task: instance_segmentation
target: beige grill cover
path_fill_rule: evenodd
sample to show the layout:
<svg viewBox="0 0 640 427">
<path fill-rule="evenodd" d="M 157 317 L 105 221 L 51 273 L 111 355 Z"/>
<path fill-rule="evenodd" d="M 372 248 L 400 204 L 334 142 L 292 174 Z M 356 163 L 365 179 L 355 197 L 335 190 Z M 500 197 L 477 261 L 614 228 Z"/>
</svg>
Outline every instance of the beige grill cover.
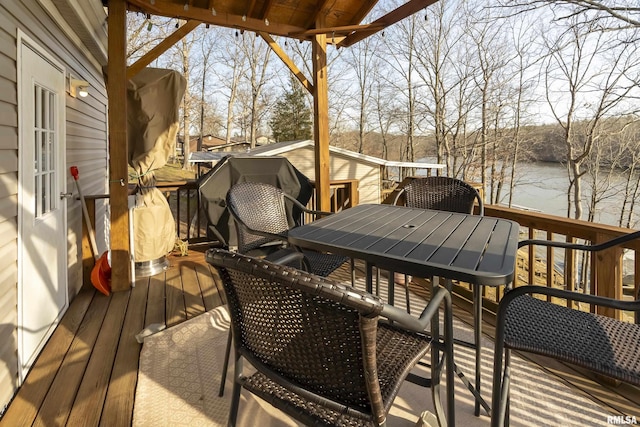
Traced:
<svg viewBox="0 0 640 427">
<path fill-rule="evenodd" d="M 175 222 L 166 198 L 155 186 L 154 170 L 162 168 L 173 153 L 179 125 L 179 109 L 186 87 L 186 81 L 177 71 L 162 69 L 146 68 L 129 81 L 127 95 L 129 163 L 137 175 L 140 189 L 138 206 L 133 211 L 135 261 L 140 262 L 157 260 L 172 251 L 176 240 Z"/>
</svg>

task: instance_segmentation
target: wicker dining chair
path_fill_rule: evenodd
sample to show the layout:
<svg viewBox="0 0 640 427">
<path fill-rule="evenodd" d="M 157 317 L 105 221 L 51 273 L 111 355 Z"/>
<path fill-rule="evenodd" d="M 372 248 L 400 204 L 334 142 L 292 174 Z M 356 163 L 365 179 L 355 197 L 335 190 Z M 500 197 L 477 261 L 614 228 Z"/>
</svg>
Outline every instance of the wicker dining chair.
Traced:
<svg viewBox="0 0 640 427">
<path fill-rule="evenodd" d="M 511 289 L 505 294 L 498 307 L 496 328 L 492 404 L 492 427 L 509 425 L 509 389 L 512 373 L 510 367 L 510 350 L 516 350 L 538 354 L 575 365 L 614 379 L 640 386 L 640 300 L 636 294 L 636 301 L 624 301 L 550 287 L 528 285 Z M 640 231 L 624 235 L 600 244 L 588 245 L 541 240 L 525 240 L 519 243 L 519 248 L 530 245 L 596 252 L 636 239 L 640 239 Z M 597 306 L 635 312 L 635 323 L 625 322 L 591 312 L 587 312 L 548 302 L 550 296 L 576 302 L 583 302 Z M 544 299 L 537 299 L 532 295 L 542 295 Z"/>
<path fill-rule="evenodd" d="M 450 177 L 442 176 L 431 176 L 427 177 L 417 177 L 412 179 L 399 191 L 392 204 L 397 205 L 401 198 L 404 198 L 404 205 L 410 207 L 439 210 L 462 213 L 474 213 L 474 202 L 477 202 L 480 216 L 484 213 L 483 203 L 479 193 L 473 186 L 462 180 Z"/>
<path fill-rule="evenodd" d="M 234 339 L 235 361 L 233 392 L 228 425 L 235 426 L 239 405 L 240 393 L 242 387 L 308 426 L 383 426 L 396 395 L 411 370 L 435 344 L 446 356 L 431 365 L 431 386 L 434 406 L 441 425 L 455 423 L 451 298 L 447 289 L 439 286 L 420 317 L 412 316 L 405 311 L 387 304 L 374 295 L 298 269 L 218 249 L 211 249 L 206 254 L 206 261 L 218 270 L 227 297 Z M 434 321 L 438 321 L 440 305 L 444 305 L 445 332 L 442 343 L 432 343 L 433 338 L 423 331 Z M 440 375 L 446 363 L 446 412 L 440 396 Z M 247 360 L 255 370 L 248 378 L 243 372 L 243 360 Z"/>
<path fill-rule="evenodd" d="M 317 275 L 326 277 L 347 261 L 348 257 L 289 247 L 287 240 L 288 229 L 303 224 L 305 215 L 317 216 L 330 215 L 331 213 L 310 210 L 281 189 L 266 183 L 254 182 L 243 182 L 235 185 L 229 189 L 226 198 L 227 207 L 236 224 L 238 252 L 244 254 L 265 259 L 278 264 L 288 265 L 303 269 Z M 223 381 L 220 386 L 219 395 L 224 395 L 224 381 L 228 367 L 231 344 L 231 333 L 229 335 L 223 368 Z M 355 280 L 352 260 L 352 285 Z"/>
<path fill-rule="evenodd" d="M 269 261 L 277 261 L 283 250 L 288 249 L 287 234 L 289 229 L 303 223 L 304 217 L 309 215 L 315 217 L 332 214 L 328 212 L 309 210 L 299 202 L 279 188 L 268 184 L 257 182 L 246 182 L 236 184 L 228 191 L 226 201 L 230 214 L 234 218 L 238 235 L 238 252 L 254 256 L 266 256 Z M 301 268 L 321 276 L 327 276 L 346 262 L 348 258 L 340 255 L 321 253 L 314 251 L 303 250 L 303 264 Z M 294 247 L 288 250 L 296 250 Z"/>
</svg>

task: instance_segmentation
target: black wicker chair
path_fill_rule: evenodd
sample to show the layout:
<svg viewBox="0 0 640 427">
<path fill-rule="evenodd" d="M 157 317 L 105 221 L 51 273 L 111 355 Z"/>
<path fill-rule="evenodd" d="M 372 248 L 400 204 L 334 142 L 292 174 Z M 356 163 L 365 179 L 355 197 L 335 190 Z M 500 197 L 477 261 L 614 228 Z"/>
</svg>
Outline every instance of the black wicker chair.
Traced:
<svg viewBox="0 0 640 427">
<path fill-rule="evenodd" d="M 474 202 L 478 203 L 479 210 L 478 213 L 482 216 L 484 212 L 482 200 L 477 190 L 469 184 L 464 181 L 454 178 L 443 176 L 431 176 L 429 177 L 417 177 L 408 182 L 398 193 L 395 198 L 393 204 L 398 204 L 402 196 L 404 199 L 404 205 L 411 207 L 440 210 L 453 212 L 466 213 L 474 213 Z"/>
<path fill-rule="evenodd" d="M 270 261 L 281 263 L 279 258 L 297 248 L 288 248 L 287 236 L 288 230 L 303 223 L 304 215 L 318 216 L 329 215 L 331 213 L 309 210 L 295 199 L 277 187 L 268 184 L 256 182 L 245 182 L 234 185 L 227 193 L 226 201 L 230 214 L 234 218 L 238 235 L 238 252 L 252 256 L 265 257 Z M 347 257 L 304 250 L 300 251 L 303 255 L 301 268 L 321 276 L 327 276 L 347 261 Z"/>
<path fill-rule="evenodd" d="M 497 315 L 492 403 L 492 427 L 509 425 L 509 416 L 510 350 L 516 350 L 538 354 L 575 365 L 614 379 L 640 386 L 640 300 L 636 294 L 636 301 L 623 301 L 554 288 L 529 285 L 515 288 L 507 292 L 499 304 Z M 559 298 L 622 310 L 635 312 L 635 323 L 624 322 L 594 313 L 581 311 L 533 297 L 533 294 Z M 586 245 L 540 240 L 526 240 L 519 243 L 519 247 L 531 245 L 597 252 L 633 240 L 640 238 L 640 232 L 633 232 L 597 245 Z M 504 372 L 502 366 L 504 350 Z"/>
<path fill-rule="evenodd" d="M 429 350 L 431 345 L 443 346 L 444 360 L 432 355 L 431 382 L 434 404 L 440 423 L 454 425 L 454 383 L 452 345 L 451 300 L 449 291 L 439 286 L 419 318 L 409 315 L 405 311 L 384 303 L 375 296 L 301 270 L 218 249 L 207 251 L 206 260 L 219 271 L 228 302 L 234 339 L 235 363 L 233 394 L 228 424 L 234 427 L 238 411 L 241 386 L 308 426 L 335 426 L 385 425 L 387 415 L 400 388 L 410 371 Z M 445 334 L 443 343 L 433 343 L 431 337 L 422 331 L 433 321 L 437 321 L 441 303 L 445 311 Z M 440 374 L 445 362 L 447 373 L 446 413 L 440 398 Z M 250 362 L 257 372 L 246 378 L 243 373 L 243 359 Z"/>
<path fill-rule="evenodd" d="M 319 216 L 331 214 L 329 213 L 310 210 L 279 188 L 265 183 L 255 182 L 243 182 L 235 185 L 229 189 L 226 198 L 227 207 L 236 224 L 238 248 L 239 253 L 268 260 L 274 263 L 293 266 L 320 276 L 326 277 L 349 259 L 343 256 L 299 249 L 289 246 L 287 240 L 288 229 L 303 224 L 305 215 Z M 224 363 L 223 379 L 219 392 L 220 397 L 224 392 L 224 380 L 226 376 L 231 345 L 231 335 L 230 333 Z M 355 280 L 352 264 L 352 285 Z"/>
</svg>

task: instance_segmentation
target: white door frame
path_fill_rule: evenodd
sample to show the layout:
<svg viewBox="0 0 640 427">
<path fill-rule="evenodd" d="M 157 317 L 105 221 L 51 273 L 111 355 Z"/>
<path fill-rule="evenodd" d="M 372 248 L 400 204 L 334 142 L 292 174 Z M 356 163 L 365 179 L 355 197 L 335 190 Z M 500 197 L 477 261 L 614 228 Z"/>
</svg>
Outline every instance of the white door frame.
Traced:
<svg viewBox="0 0 640 427">
<path fill-rule="evenodd" d="M 22 86 L 24 77 L 22 66 L 22 53 L 24 49 L 29 49 L 39 55 L 66 78 L 66 71 L 64 66 L 55 58 L 43 49 L 22 31 L 18 28 L 17 35 L 17 86 L 18 118 L 18 255 L 18 284 L 17 288 L 18 318 L 17 328 L 18 348 L 18 384 L 21 384 L 35 359 L 34 355 L 25 355 L 21 353 L 24 347 L 24 332 L 22 327 L 25 323 L 25 314 L 22 308 L 25 301 L 25 280 L 29 280 L 24 271 L 25 265 L 24 251 L 28 248 L 23 240 L 24 220 L 23 182 L 26 174 L 34 173 L 22 164 L 26 162 L 23 153 L 26 141 L 24 135 L 25 115 L 31 113 L 25 111 L 24 98 L 33 94 L 24 94 Z M 67 215 L 67 204 L 65 200 L 60 200 L 60 207 L 62 214 L 62 223 L 61 232 L 63 236 L 64 247 L 59 249 L 59 254 L 63 261 L 64 272 L 60 273 L 61 284 L 64 290 L 64 302 L 58 315 L 48 329 L 45 338 L 35 352 L 36 356 L 41 350 L 48 338 L 52 334 L 69 305 L 68 284 L 68 261 L 67 236 L 68 232 Z M 56 154 L 56 169 L 62 178 L 66 171 L 66 120 L 65 116 L 66 96 L 66 82 L 60 91 L 55 92 L 61 101 L 57 119 L 58 133 L 58 150 Z M 59 193 L 66 193 L 67 179 L 62 179 Z M 51 196 L 60 197 L 57 193 Z"/>
</svg>

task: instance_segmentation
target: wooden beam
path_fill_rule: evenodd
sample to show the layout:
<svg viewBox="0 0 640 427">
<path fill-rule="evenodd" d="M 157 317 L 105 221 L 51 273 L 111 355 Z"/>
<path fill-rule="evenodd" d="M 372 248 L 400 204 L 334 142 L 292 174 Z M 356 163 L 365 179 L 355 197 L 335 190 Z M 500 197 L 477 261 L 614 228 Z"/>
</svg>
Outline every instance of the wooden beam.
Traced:
<svg viewBox="0 0 640 427">
<path fill-rule="evenodd" d="M 268 33 L 260 32 L 259 34 L 268 44 L 273 51 L 283 62 L 290 70 L 306 89 L 313 95 L 314 87 L 312 83 L 308 80 L 291 59 L 278 44 Z"/>
<path fill-rule="evenodd" d="M 268 0 L 266 1 L 260 16 L 261 19 L 265 19 L 269 17 L 268 16 L 273 6 L 274 2 L 273 0 Z"/>
<path fill-rule="evenodd" d="M 126 0 L 110 0 L 109 5 L 108 40 L 107 88 L 108 98 L 109 151 L 110 159 L 110 177 L 109 182 L 111 226 L 110 230 L 111 258 L 112 269 L 111 286 L 114 292 L 130 289 L 130 261 L 128 199 L 128 157 L 127 134 L 126 90 L 127 86 L 126 51 Z"/>
<path fill-rule="evenodd" d="M 326 7 L 329 1 L 330 0 L 320 0 L 317 4 L 316 8 L 314 13 L 310 15 L 306 25 L 304 26 L 307 28 L 311 27 L 311 25 L 316 23 L 320 15 L 326 15 L 325 7 Z"/>
<path fill-rule="evenodd" d="M 315 178 L 318 209 L 324 211 L 330 211 L 330 181 L 329 158 L 329 135 L 328 102 L 327 57 L 326 34 L 319 34 L 314 36 L 312 43 L 312 54 L 314 81 L 314 130 Z M 324 26 L 323 14 L 318 19 L 316 27 L 320 27 Z"/>
<path fill-rule="evenodd" d="M 183 4 L 163 2 L 161 6 L 160 4 L 153 5 L 147 0 L 126 0 L 136 8 L 145 13 L 173 18 L 190 19 L 196 20 L 204 23 L 243 30 L 256 32 L 266 32 L 271 34 L 290 37 L 290 33 L 299 33 L 306 29 L 296 26 L 279 23 L 271 23 L 267 24 L 264 19 L 258 19 L 247 16 L 242 16 L 225 13 L 221 13 L 217 11 L 216 15 L 212 14 L 211 10 L 193 6 L 185 10 Z"/>
<path fill-rule="evenodd" d="M 371 28 L 357 31 L 346 37 L 342 42 L 338 44 L 338 47 L 346 47 L 354 44 L 379 31 L 421 10 L 436 2 L 438 0 L 411 0 L 371 23 L 370 25 L 382 24 L 382 27 L 378 29 Z"/>
<path fill-rule="evenodd" d="M 292 33 L 291 36 L 298 38 L 304 38 L 318 34 L 325 34 L 329 36 L 333 33 L 340 34 L 338 35 L 350 34 L 354 32 L 363 31 L 369 31 L 376 32 L 383 29 L 387 26 L 381 23 L 375 24 L 353 25 L 346 26 L 334 27 L 326 27 L 314 29 L 306 30 L 299 33 Z"/>
<path fill-rule="evenodd" d="M 189 20 L 161 42 L 140 58 L 133 64 L 127 68 L 127 79 L 131 79 L 138 73 L 171 47 L 178 41 L 188 34 L 200 24 L 201 21 Z"/>
</svg>

